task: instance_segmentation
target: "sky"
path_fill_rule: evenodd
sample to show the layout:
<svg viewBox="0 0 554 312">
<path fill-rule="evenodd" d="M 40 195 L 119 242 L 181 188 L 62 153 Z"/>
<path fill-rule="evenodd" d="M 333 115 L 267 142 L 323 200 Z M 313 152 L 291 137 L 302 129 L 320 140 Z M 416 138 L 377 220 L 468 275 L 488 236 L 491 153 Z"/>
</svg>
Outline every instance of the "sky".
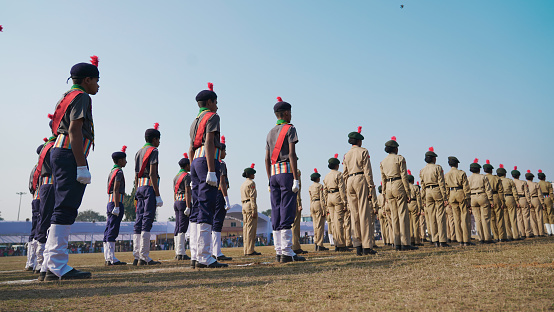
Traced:
<svg viewBox="0 0 554 312">
<path fill-rule="evenodd" d="M 272 109 L 278 95 L 292 105 L 292 121 L 298 132 L 297 150 L 302 177 L 303 214 L 309 214 L 309 176 L 316 167 L 323 176 L 328 173 L 327 160 L 337 152 L 341 158 L 349 149 L 347 134 L 362 125 L 363 146 L 369 150 L 376 185 L 380 183 L 379 162 L 385 157 L 384 142 L 396 135 L 400 151 L 415 177 L 424 165 L 424 154 L 431 145 L 439 156 L 436 162 L 448 170 L 447 156 L 456 156 L 466 172 L 474 158 L 490 160 L 495 169 L 501 163 L 510 170 L 516 164 L 521 171 L 542 169 L 550 181 L 554 175 L 552 134 L 554 51 L 554 1 L 478 0 L 456 1 L 376 0 L 345 1 L 315 0 L 297 1 L 50 1 L 4 1 L 0 7 L 0 91 L 0 129 L 5 137 L 1 148 L 0 213 L 5 220 L 17 220 L 20 191 L 28 192 L 28 177 L 37 160 L 36 148 L 49 133 L 47 113 L 52 113 L 61 95 L 71 87 L 66 83 L 71 65 L 99 56 L 100 92 L 92 98 L 97 145 L 88 159 L 93 182 L 86 189 L 81 209 L 106 213 L 106 182 L 112 165 L 111 154 L 127 144 L 128 167 L 124 169 L 128 193 L 132 190 L 134 155 L 144 144 L 144 131 L 156 122 L 160 124 L 159 168 L 164 206 L 158 209 L 158 220 L 163 221 L 174 215 L 172 180 L 180 168 L 177 163 L 190 144 L 189 128 L 198 111 L 194 96 L 211 81 L 218 96 L 222 135 L 226 136 L 231 204 L 239 203 L 243 169 L 256 163 L 259 212 L 271 209 L 264 165 L 266 135 L 276 122 Z M 20 221 L 31 217 L 31 194 L 22 196 Z"/>
</svg>

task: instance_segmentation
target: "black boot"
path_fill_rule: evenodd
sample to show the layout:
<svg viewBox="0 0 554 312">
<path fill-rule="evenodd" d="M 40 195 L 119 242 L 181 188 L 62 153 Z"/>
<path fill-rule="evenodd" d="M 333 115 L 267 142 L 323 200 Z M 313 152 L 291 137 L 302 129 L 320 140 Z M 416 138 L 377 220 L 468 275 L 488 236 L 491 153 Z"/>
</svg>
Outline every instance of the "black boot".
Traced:
<svg viewBox="0 0 554 312">
<path fill-rule="evenodd" d="M 196 268 L 196 260 L 191 260 L 190 265 L 191 268 L 194 269 Z"/>
<path fill-rule="evenodd" d="M 115 262 L 111 265 L 127 265 L 127 263 L 126 262 L 118 261 L 116 262 Z"/>
<path fill-rule="evenodd" d="M 44 281 L 46 274 L 46 272 L 40 272 L 38 279 L 38 281 Z"/>
<path fill-rule="evenodd" d="M 217 259 L 219 261 L 228 261 L 232 260 L 232 257 L 228 257 L 224 255 L 220 256 L 218 256 Z M 254 254 L 249 254 L 252 255 Z"/>
<path fill-rule="evenodd" d="M 137 266 L 139 262 L 139 260 L 138 259 L 134 259 L 133 263 L 132 264 L 133 266 Z"/>
<path fill-rule="evenodd" d="M 73 269 L 60 277 L 57 276 L 50 271 L 48 270 L 45 276 L 44 281 L 68 280 L 77 279 L 86 279 L 91 277 L 91 273 L 77 270 Z"/>
<path fill-rule="evenodd" d="M 319 251 L 319 246 L 317 245 L 315 245 L 315 251 Z"/>
<path fill-rule="evenodd" d="M 397 251 L 401 251 L 401 245 L 394 245 L 395 250 Z"/>
<path fill-rule="evenodd" d="M 363 255 L 373 255 L 378 253 L 374 250 L 370 248 L 363 248 Z"/>
<path fill-rule="evenodd" d="M 150 265 L 158 265 L 162 263 L 157 261 L 151 260 L 149 262 L 143 261 L 145 260 L 140 260 L 138 264 L 139 266 Z"/>
<path fill-rule="evenodd" d="M 358 256 L 362 256 L 363 254 L 363 247 L 361 246 L 357 246 L 356 249 L 356 255 Z"/>
<path fill-rule="evenodd" d="M 414 250 L 418 250 L 418 247 L 413 246 L 409 245 L 402 245 L 401 248 L 402 251 Z"/>
<path fill-rule="evenodd" d="M 281 260 L 281 255 L 276 255 L 276 262 L 278 262 L 278 264 Z"/>
<path fill-rule="evenodd" d="M 282 263 L 292 262 L 301 261 L 305 261 L 307 260 L 303 257 L 297 255 L 293 256 L 288 256 L 282 255 L 280 261 Z"/>
<path fill-rule="evenodd" d="M 321 251 L 328 251 L 329 249 L 323 246 L 318 246 L 318 250 Z"/>
<path fill-rule="evenodd" d="M 196 268 L 221 268 L 228 267 L 228 264 L 221 263 L 216 261 L 216 262 L 213 263 L 209 265 L 205 265 L 200 263 L 196 263 Z"/>
<path fill-rule="evenodd" d="M 440 247 L 452 247 L 450 245 L 445 242 L 441 242 L 440 245 Z"/>
</svg>

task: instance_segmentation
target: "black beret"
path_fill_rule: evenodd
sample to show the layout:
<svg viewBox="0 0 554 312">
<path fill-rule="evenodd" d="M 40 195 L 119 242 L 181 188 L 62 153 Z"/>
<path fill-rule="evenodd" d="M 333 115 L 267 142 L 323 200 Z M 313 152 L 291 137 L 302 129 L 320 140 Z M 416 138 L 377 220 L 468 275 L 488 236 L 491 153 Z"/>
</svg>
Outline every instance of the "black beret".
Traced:
<svg viewBox="0 0 554 312">
<path fill-rule="evenodd" d="M 277 97 L 278 102 L 274 105 L 274 112 L 285 111 L 291 111 L 291 104 L 287 103 L 289 102 L 285 102 L 280 98 L 282 97 Z"/>
<path fill-rule="evenodd" d="M 434 152 L 434 148 L 432 147 L 430 147 L 428 151 L 425 154 L 425 156 L 438 157 L 438 155 Z"/>
<path fill-rule="evenodd" d="M 534 178 L 534 175 L 530 172 L 529 171 L 525 174 L 525 178 L 527 179 L 531 179 Z"/>
<path fill-rule="evenodd" d="M 449 156 L 448 159 L 448 161 L 457 162 L 455 163 L 460 163 L 460 162 L 457 158 L 453 156 Z"/>
<path fill-rule="evenodd" d="M 514 176 L 520 176 L 521 174 L 517 169 L 517 165 L 516 167 L 515 165 L 514 170 L 511 171 L 511 175 Z"/>
<path fill-rule="evenodd" d="M 158 131 L 159 125 L 159 123 L 155 123 L 154 126 L 154 128 L 147 129 L 145 132 L 145 138 L 160 138 L 161 134 L 159 130 Z"/>
<path fill-rule="evenodd" d="M 489 170 L 495 169 L 494 168 L 493 166 L 489 164 L 485 164 L 484 166 L 483 164 L 483 169 L 488 171 Z"/>
<path fill-rule="evenodd" d="M 111 156 L 114 161 L 119 159 L 126 158 L 126 153 L 119 151 L 112 153 L 112 156 Z"/>
<path fill-rule="evenodd" d="M 256 174 L 256 170 L 252 168 L 249 167 L 244 169 L 244 173 L 247 175 L 251 175 Z"/>
<path fill-rule="evenodd" d="M 539 175 L 537 175 L 540 180 L 541 178 L 541 180 L 546 178 L 546 176 L 540 169 L 538 174 Z"/>
<path fill-rule="evenodd" d="M 382 193 L 382 185 L 379 185 L 378 188 L 378 192 Z"/>
<path fill-rule="evenodd" d="M 217 94 L 214 92 L 210 90 L 202 90 L 197 94 L 196 99 L 197 102 L 202 101 L 213 100 L 217 99 Z"/>
<path fill-rule="evenodd" d="M 496 170 L 497 174 L 504 175 L 506 175 L 507 171 L 506 172 L 505 168 L 499 168 Z"/>
<path fill-rule="evenodd" d="M 364 140 L 364 136 L 357 132 L 352 132 L 348 134 L 348 138 L 351 139 L 360 140 Z"/>
<path fill-rule="evenodd" d="M 321 177 L 321 175 L 317 172 L 315 172 L 310 175 L 311 180 L 314 180 Z"/>
<path fill-rule="evenodd" d="M 480 169 L 481 167 L 482 166 L 477 163 L 475 162 L 470 164 L 470 168 L 475 168 Z"/>
<path fill-rule="evenodd" d="M 71 78 L 80 78 L 80 79 L 88 77 L 97 78 L 99 78 L 99 72 L 98 67 L 92 64 L 88 63 L 80 63 L 76 64 L 71 68 L 70 73 Z"/>
<path fill-rule="evenodd" d="M 37 154 L 40 154 L 44 145 L 45 144 L 42 144 L 38 146 L 37 151 L 36 149 Z"/>
<path fill-rule="evenodd" d="M 408 182 L 412 183 L 416 180 L 415 179 L 413 175 L 407 175 Z"/>
<path fill-rule="evenodd" d="M 332 165 L 340 165 L 340 162 L 337 157 L 338 157 L 338 154 L 335 154 L 335 157 L 331 158 L 329 158 L 328 163 Z"/>
<path fill-rule="evenodd" d="M 183 159 L 179 160 L 178 165 L 179 163 L 179 166 L 183 168 L 190 163 L 190 160 L 187 158 L 181 158 Z"/>
<path fill-rule="evenodd" d="M 394 136 L 390 138 L 392 139 L 390 140 L 385 143 L 385 147 L 398 147 L 399 145 L 396 140 L 396 137 Z"/>
</svg>

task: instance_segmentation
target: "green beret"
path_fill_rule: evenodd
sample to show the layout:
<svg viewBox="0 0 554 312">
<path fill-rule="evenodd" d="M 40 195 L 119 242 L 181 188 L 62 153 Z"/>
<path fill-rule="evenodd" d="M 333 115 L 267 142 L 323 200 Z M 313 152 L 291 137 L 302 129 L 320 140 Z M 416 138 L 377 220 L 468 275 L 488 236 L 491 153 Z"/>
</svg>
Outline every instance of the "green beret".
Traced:
<svg viewBox="0 0 554 312">
<path fill-rule="evenodd" d="M 390 138 L 392 139 L 390 140 L 385 143 L 385 147 L 390 147 L 394 148 L 399 146 L 399 145 L 396 140 L 396 137 L 394 136 Z"/>
<path fill-rule="evenodd" d="M 431 148 L 430 146 L 429 151 L 428 150 L 425 154 L 426 158 L 428 156 L 434 157 L 438 157 L 438 155 L 434 152 L 434 148 L 432 146 Z"/>
<path fill-rule="evenodd" d="M 244 173 L 247 175 L 252 175 L 256 174 L 256 170 L 251 168 L 246 168 L 245 170 L 244 168 Z"/>
<path fill-rule="evenodd" d="M 379 193 L 382 193 L 382 185 L 379 185 L 378 188 Z"/>
<path fill-rule="evenodd" d="M 449 156 L 448 159 L 448 161 L 454 161 L 452 162 L 460 163 L 460 162 L 457 158 L 453 156 Z"/>
<path fill-rule="evenodd" d="M 334 158 L 330 158 L 328 161 L 329 164 L 334 165 L 340 165 L 340 162 L 337 157 L 338 157 L 338 153 L 337 155 L 336 153 Z"/>
<path fill-rule="evenodd" d="M 507 171 L 503 168 L 499 168 L 496 170 L 497 174 L 504 175 L 506 175 Z"/>
<path fill-rule="evenodd" d="M 541 180 L 546 178 L 546 175 L 544 173 L 540 172 L 538 174 L 538 178 L 541 179 Z"/>
<path fill-rule="evenodd" d="M 483 165 L 483 169 L 486 170 L 490 170 L 494 169 L 492 165 L 488 164 L 484 164 L 486 165 Z"/>
<path fill-rule="evenodd" d="M 315 172 L 310 175 L 311 180 L 314 180 L 321 177 L 321 175 L 319 173 Z"/>
<path fill-rule="evenodd" d="M 516 169 L 515 169 L 511 171 L 511 175 L 515 177 L 516 176 L 520 177 L 519 176 L 522 174 Z"/>
<path fill-rule="evenodd" d="M 482 166 L 477 163 L 471 163 L 470 166 L 470 168 L 475 168 L 480 169 L 481 167 Z"/>
<path fill-rule="evenodd" d="M 535 177 L 534 176 L 532 173 L 528 172 L 525 174 L 525 178 L 527 179 L 531 179 Z"/>
<path fill-rule="evenodd" d="M 357 132 L 352 132 L 348 134 L 348 137 L 349 139 L 364 140 L 364 136 Z"/>
</svg>

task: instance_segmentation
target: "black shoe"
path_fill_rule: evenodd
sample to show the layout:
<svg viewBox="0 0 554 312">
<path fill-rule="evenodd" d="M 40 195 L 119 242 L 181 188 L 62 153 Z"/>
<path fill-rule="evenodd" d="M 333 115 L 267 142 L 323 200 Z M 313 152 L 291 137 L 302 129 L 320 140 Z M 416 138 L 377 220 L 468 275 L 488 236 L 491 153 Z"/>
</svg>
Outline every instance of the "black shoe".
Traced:
<svg viewBox="0 0 554 312">
<path fill-rule="evenodd" d="M 191 260 L 190 267 L 193 269 L 195 269 L 196 265 L 196 260 Z"/>
<path fill-rule="evenodd" d="M 27 267 L 26 266 L 25 271 L 33 271 L 34 270 L 33 267 Z"/>
<path fill-rule="evenodd" d="M 485 244 L 493 244 L 497 243 L 493 240 L 488 240 L 490 241 L 485 241 Z"/>
<path fill-rule="evenodd" d="M 396 251 L 401 251 L 402 250 L 402 246 L 400 245 L 395 245 L 394 248 Z"/>
<path fill-rule="evenodd" d="M 91 273 L 77 270 L 73 269 L 60 277 L 57 276 L 50 271 L 48 270 L 44 278 L 44 281 L 68 280 L 77 279 L 86 279 L 91 277 Z"/>
<path fill-rule="evenodd" d="M 339 247 L 335 246 L 335 252 L 340 252 L 341 251 Z"/>
<path fill-rule="evenodd" d="M 104 265 L 106 266 L 110 266 L 113 264 L 109 261 L 105 261 Z"/>
<path fill-rule="evenodd" d="M 414 246 L 408 245 L 402 245 L 401 248 L 402 251 L 414 250 L 418 250 L 419 248 Z"/>
<path fill-rule="evenodd" d="M 485 241 L 483 240 L 479 240 L 479 244 L 485 244 Z"/>
<path fill-rule="evenodd" d="M 196 263 L 196 268 L 221 268 L 228 267 L 228 264 L 220 263 L 216 261 L 209 265 L 205 265 L 200 263 Z"/>
<path fill-rule="evenodd" d="M 451 247 L 448 243 L 444 242 L 441 242 L 440 245 L 440 247 Z"/>
<path fill-rule="evenodd" d="M 254 251 L 254 252 L 251 253 L 246 255 L 247 256 L 254 256 L 263 255 L 259 252 Z"/>
<path fill-rule="evenodd" d="M 527 238 L 534 238 L 535 237 L 534 234 L 530 234 L 532 235 L 527 236 Z"/>
<path fill-rule="evenodd" d="M 217 259 L 219 261 L 229 261 L 233 259 L 232 257 L 228 257 L 224 255 L 220 256 L 218 256 Z M 249 254 L 251 255 L 255 255 L 254 252 L 253 254 Z"/>
<path fill-rule="evenodd" d="M 538 235 L 538 237 L 546 237 L 546 235 Z"/>
<path fill-rule="evenodd" d="M 321 251 L 328 251 L 329 249 L 323 246 L 318 246 L 316 245 L 318 249 L 316 250 Z"/>
<path fill-rule="evenodd" d="M 307 254 L 308 252 L 301 249 L 297 249 L 299 250 L 293 250 L 294 253 L 299 254 Z"/>
<path fill-rule="evenodd" d="M 126 262 L 118 261 L 116 262 L 115 262 L 111 265 L 127 265 L 127 263 Z"/>
<path fill-rule="evenodd" d="M 137 266 L 139 262 L 139 260 L 138 259 L 134 259 L 132 264 L 133 266 Z"/>
<path fill-rule="evenodd" d="M 185 255 L 181 255 L 181 260 L 191 260 L 191 259 L 188 255 L 184 254 Z"/>
<path fill-rule="evenodd" d="M 293 262 L 300 261 L 305 261 L 307 260 L 303 257 L 297 255 L 293 256 L 289 256 L 281 255 L 280 262 L 281 263 Z"/>
<path fill-rule="evenodd" d="M 509 240 L 507 239 L 500 239 L 500 242 L 509 242 Z"/>
<path fill-rule="evenodd" d="M 375 245 L 374 244 L 373 249 L 377 248 L 381 248 L 379 246 Z"/>
<path fill-rule="evenodd" d="M 363 255 L 373 255 L 378 253 L 374 250 L 370 248 L 363 248 Z"/>
<path fill-rule="evenodd" d="M 33 273 L 35 274 L 39 274 L 40 273 L 40 269 L 38 270 L 34 270 Z"/>
<path fill-rule="evenodd" d="M 40 281 L 44 281 L 46 274 L 46 272 L 40 272 L 39 275 L 38 279 L 36 280 Z"/>
<path fill-rule="evenodd" d="M 355 247 L 353 245 L 349 245 L 344 248 L 350 249 L 353 249 Z"/>
<path fill-rule="evenodd" d="M 281 259 L 281 255 L 276 255 L 276 262 L 278 262 L 279 263 Z"/>
<path fill-rule="evenodd" d="M 362 256 L 363 254 L 363 247 L 361 246 L 357 246 L 356 249 L 356 255 L 358 256 Z"/>
<path fill-rule="evenodd" d="M 451 243 L 451 239 L 447 239 L 447 243 Z"/>
<path fill-rule="evenodd" d="M 315 251 L 318 251 L 319 250 L 319 246 L 317 245 L 315 245 Z"/>
<path fill-rule="evenodd" d="M 419 243 L 414 245 L 418 246 L 424 246 L 424 244 L 422 243 Z"/>
<path fill-rule="evenodd" d="M 148 262 L 145 261 L 141 259 L 138 264 L 139 266 L 148 265 L 158 265 L 162 263 L 157 261 L 151 260 Z"/>
</svg>

